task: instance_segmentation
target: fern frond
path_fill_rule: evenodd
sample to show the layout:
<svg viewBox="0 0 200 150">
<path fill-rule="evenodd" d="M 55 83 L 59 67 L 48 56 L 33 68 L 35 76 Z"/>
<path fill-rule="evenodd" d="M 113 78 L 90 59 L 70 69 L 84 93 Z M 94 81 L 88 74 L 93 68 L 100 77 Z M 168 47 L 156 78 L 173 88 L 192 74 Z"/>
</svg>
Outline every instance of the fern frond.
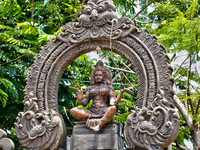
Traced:
<svg viewBox="0 0 200 150">
<path fill-rule="evenodd" d="M 20 49 L 16 51 L 22 54 L 26 54 L 24 53 L 29 54 L 33 54 L 31 55 L 36 56 L 38 54 L 28 49 Z"/>
<path fill-rule="evenodd" d="M 119 115 L 116 115 L 113 120 L 114 120 L 121 123 L 125 123 L 125 122 L 127 118 L 130 113 L 131 112 L 127 112 Z"/>
<path fill-rule="evenodd" d="M 20 40 L 18 40 L 12 37 L 10 37 L 7 41 L 12 44 L 19 46 L 25 47 L 29 47 L 27 45 Z"/>
<path fill-rule="evenodd" d="M 2 61 L 6 61 L 7 64 L 10 60 L 9 53 L 7 53 L 2 50 L 0 52 L 0 59 L 2 59 Z"/>
<path fill-rule="evenodd" d="M 8 99 L 8 97 L 7 93 L 5 93 L 1 88 L 0 91 L 0 101 L 2 102 L 3 106 L 4 107 L 5 107 Z"/>
<path fill-rule="evenodd" d="M 12 82 L 5 78 L 0 78 L 0 84 L 3 84 L 4 85 L 6 89 L 11 89 Z"/>
<path fill-rule="evenodd" d="M 7 92 L 8 90 L 11 94 L 12 92 L 13 99 L 14 97 L 17 102 L 19 99 L 19 94 L 17 89 L 21 90 L 23 89 L 19 89 L 18 85 L 16 85 L 18 84 L 13 81 L 14 82 L 12 82 L 7 79 L 3 78 L 0 78 L 0 85 L 3 84 Z"/>
<path fill-rule="evenodd" d="M 5 30 L 14 30 L 14 28 L 4 25 L 1 24 L 0 27 L 0 29 Z"/>
</svg>

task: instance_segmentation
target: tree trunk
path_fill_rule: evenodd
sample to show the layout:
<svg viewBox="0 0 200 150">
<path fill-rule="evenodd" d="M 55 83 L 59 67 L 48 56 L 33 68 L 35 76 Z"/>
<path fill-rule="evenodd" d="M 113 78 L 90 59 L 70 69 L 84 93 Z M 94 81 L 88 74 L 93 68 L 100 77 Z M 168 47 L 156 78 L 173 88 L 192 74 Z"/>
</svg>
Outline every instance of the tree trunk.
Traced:
<svg viewBox="0 0 200 150">
<path fill-rule="evenodd" d="M 175 94 L 174 99 L 174 101 L 176 106 L 180 112 L 184 119 L 190 131 L 190 133 L 193 143 L 193 148 L 196 150 L 198 150 L 198 144 L 197 133 L 198 133 L 194 126 L 193 121 L 192 122 L 191 117 L 188 112 L 184 105 L 183 105 L 177 96 Z"/>
</svg>

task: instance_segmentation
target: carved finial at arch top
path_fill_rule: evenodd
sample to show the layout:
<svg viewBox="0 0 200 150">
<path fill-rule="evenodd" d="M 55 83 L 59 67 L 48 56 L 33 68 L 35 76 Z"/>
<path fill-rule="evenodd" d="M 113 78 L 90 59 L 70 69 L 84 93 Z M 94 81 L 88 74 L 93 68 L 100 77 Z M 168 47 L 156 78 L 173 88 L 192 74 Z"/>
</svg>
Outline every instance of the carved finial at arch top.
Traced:
<svg viewBox="0 0 200 150">
<path fill-rule="evenodd" d="M 117 19 L 118 17 L 117 13 L 116 12 L 116 8 L 112 0 L 91 0 L 89 1 L 88 1 L 87 5 L 82 6 L 81 11 L 81 16 L 79 18 L 79 22 L 83 22 L 82 21 L 87 22 L 91 22 L 97 21 L 103 19 L 108 16 L 112 18 L 110 19 Z"/>
</svg>

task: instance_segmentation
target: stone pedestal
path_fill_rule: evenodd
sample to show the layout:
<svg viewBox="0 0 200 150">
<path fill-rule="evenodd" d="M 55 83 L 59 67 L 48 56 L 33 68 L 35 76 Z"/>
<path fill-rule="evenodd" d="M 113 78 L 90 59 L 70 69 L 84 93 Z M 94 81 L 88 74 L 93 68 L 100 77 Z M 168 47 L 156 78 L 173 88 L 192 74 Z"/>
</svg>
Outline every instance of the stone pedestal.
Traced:
<svg viewBox="0 0 200 150">
<path fill-rule="evenodd" d="M 92 130 L 87 128 L 85 124 L 87 123 L 84 121 L 77 121 L 79 122 L 75 122 L 75 124 L 72 136 L 71 137 L 71 141 L 70 150 L 100 150 L 98 149 L 105 150 L 109 150 L 114 149 L 116 150 L 123 149 L 123 140 L 121 136 L 122 134 L 122 124 L 115 121 L 113 121 L 105 126 L 98 132 L 96 132 Z"/>
</svg>

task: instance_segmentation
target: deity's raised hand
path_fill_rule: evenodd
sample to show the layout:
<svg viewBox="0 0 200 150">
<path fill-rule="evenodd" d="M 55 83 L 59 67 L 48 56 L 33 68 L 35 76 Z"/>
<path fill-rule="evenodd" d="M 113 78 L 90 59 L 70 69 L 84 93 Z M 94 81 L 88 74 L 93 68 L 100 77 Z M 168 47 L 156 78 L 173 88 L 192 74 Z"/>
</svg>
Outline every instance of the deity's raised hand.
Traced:
<svg viewBox="0 0 200 150">
<path fill-rule="evenodd" d="M 77 91 L 78 95 L 77 96 L 77 101 L 80 102 L 82 100 L 83 96 L 83 90 L 81 90 L 78 88 L 73 87 L 69 86 L 70 89 Z"/>
</svg>

